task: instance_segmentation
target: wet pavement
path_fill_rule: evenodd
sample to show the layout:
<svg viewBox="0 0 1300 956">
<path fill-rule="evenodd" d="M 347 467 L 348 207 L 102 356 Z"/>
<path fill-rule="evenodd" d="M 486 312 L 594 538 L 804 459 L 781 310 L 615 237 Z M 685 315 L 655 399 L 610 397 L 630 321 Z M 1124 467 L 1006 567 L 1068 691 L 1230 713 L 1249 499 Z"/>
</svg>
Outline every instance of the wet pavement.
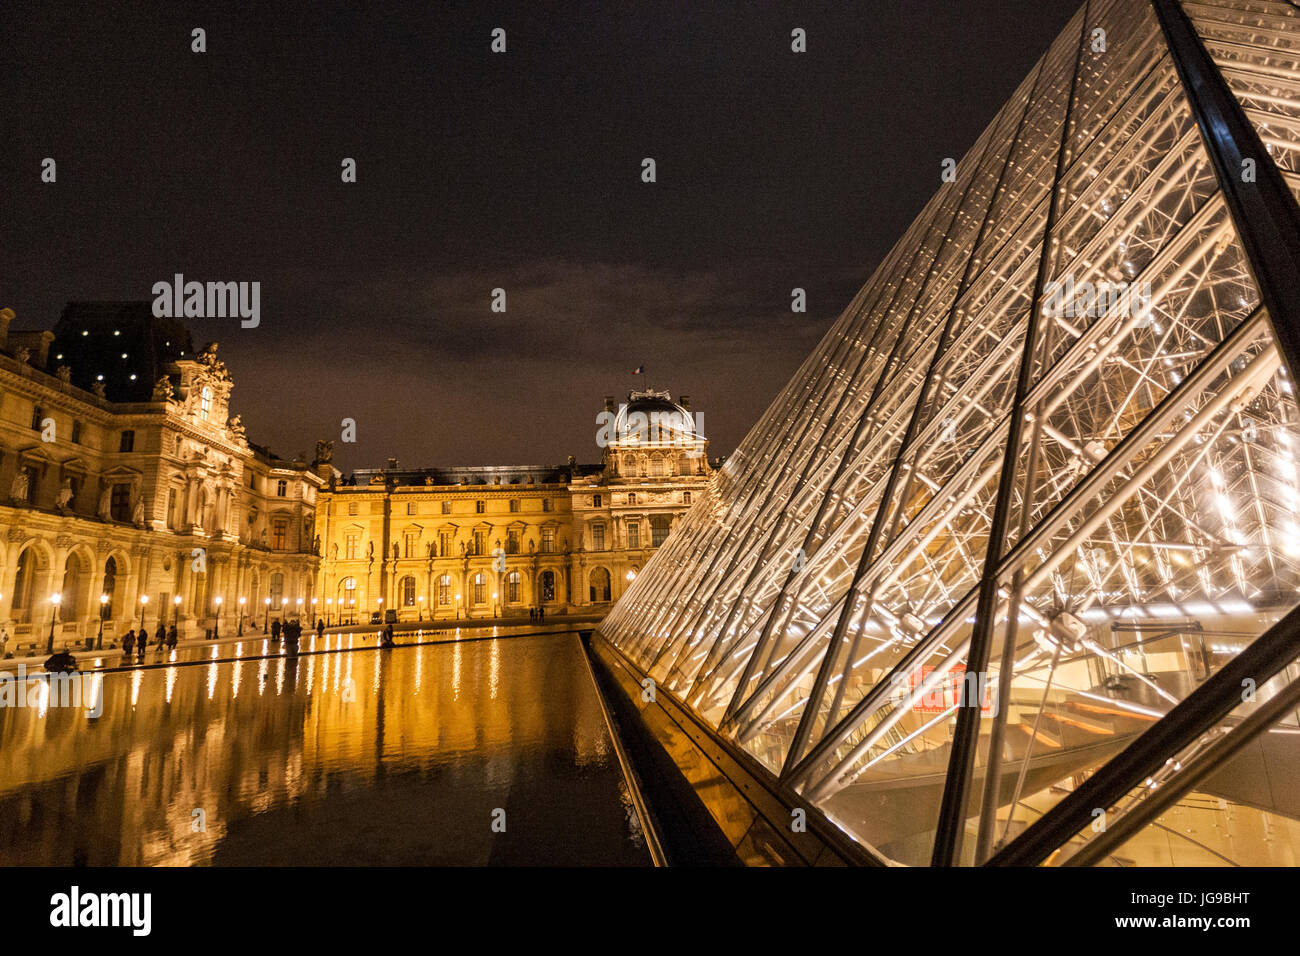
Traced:
<svg viewBox="0 0 1300 956">
<path fill-rule="evenodd" d="M 304 637 L 297 656 L 260 635 L 243 643 L 183 647 L 164 658 L 151 648 L 143 665 L 116 671 L 121 655 L 102 654 L 104 672 L 85 675 L 86 708 L 41 705 L 40 694 L 28 694 L 23 706 L 0 706 L 0 864 L 180 865 L 375 864 L 510 865 L 648 865 L 650 861 L 576 631 L 533 633 L 523 627 L 401 634 L 402 647 L 377 650 L 373 631 Z"/>
</svg>

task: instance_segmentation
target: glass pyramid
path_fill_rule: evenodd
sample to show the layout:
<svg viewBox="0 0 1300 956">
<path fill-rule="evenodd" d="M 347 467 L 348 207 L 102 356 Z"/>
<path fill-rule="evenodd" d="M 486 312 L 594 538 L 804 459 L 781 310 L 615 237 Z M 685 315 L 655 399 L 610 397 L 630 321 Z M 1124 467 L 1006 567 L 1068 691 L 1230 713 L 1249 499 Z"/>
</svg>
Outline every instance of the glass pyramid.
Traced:
<svg viewBox="0 0 1300 956">
<path fill-rule="evenodd" d="M 1299 370 L 1300 6 L 1288 0 L 1094 0 L 1081 9 L 779 395 L 599 628 L 602 637 L 732 744 L 875 854 L 899 863 L 1295 864 L 1300 861 L 1300 611 L 1300 420 L 1292 375 Z"/>
</svg>

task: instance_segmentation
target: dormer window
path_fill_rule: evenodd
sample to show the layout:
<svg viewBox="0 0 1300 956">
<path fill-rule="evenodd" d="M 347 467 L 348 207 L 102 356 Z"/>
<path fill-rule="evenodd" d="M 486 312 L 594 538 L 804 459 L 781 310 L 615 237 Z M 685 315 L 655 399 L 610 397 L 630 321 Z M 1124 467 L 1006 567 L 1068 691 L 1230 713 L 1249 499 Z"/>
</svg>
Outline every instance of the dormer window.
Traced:
<svg viewBox="0 0 1300 956">
<path fill-rule="evenodd" d="M 200 399 L 200 420 L 205 421 L 209 420 L 212 407 L 212 401 L 213 393 L 211 387 L 206 386 L 202 388 Z"/>
</svg>

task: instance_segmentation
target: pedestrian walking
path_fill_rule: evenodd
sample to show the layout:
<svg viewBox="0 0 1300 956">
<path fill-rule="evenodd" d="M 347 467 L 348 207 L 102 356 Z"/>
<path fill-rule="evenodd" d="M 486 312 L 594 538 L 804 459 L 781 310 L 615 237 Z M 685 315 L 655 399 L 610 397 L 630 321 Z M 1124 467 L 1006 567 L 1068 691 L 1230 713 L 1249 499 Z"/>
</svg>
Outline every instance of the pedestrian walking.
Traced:
<svg viewBox="0 0 1300 956">
<path fill-rule="evenodd" d="M 279 641 L 282 627 L 280 620 L 277 619 L 271 623 L 271 632 L 273 641 Z"/>
<path fill-rule="evenodd" d="M 164 647 L 167 634 L 165 625 L 161 622 L 160 622 L 155 634 L 157 648 L 161 651 Z"/>
<path fill-rule="evenodd" d="M 130 629 L 123 639 L 122 644 L 123 651 L 126 656 L 130 656 L 134 649 L 136 639 L 134 629 Z"/>
<path fill-rule="evenodd" d="M 166 642 L 169 649 L 175 649 L 178 643 L 178 635 L 176 626 L 173 623 L 168 629 Z"/>
<path fill-rule="evenodd" d="M 325 629 L 325 624 L 323 619 L 318 619 L 316 623 L 316 629 L 318 637 L 322 637 Z"/>
</svg>

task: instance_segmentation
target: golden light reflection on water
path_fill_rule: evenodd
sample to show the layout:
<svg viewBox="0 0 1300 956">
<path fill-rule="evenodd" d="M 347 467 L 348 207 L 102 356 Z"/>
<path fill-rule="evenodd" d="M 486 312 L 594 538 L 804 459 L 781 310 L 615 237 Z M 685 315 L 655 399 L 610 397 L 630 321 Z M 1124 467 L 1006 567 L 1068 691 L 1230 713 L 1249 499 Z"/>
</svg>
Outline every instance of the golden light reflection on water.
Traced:
<svg viewBox="0 0 1300 956">
<path fill-rule="evenodd" d="M 0 864 L 110 864 L 143 865 L 318 863 L 648 863 L 620 794 L 621 776 L 575 634 L 376 650 L 363 644 L 357 652 L 275 657 L 275 682 L 269 680 L 271 661 L 257 661 L 258 693 L 236 693 L 254 662 L 209 661 L 96 676 L 103 712 L 96 721 L 64 708 L 0 710 Z M 491 833 L 489 814 L 504 807 L 510 822 L 506 835 Z M 369 667 L 372 681 L 352 681 L 354 667 Z"/>
</svg>

